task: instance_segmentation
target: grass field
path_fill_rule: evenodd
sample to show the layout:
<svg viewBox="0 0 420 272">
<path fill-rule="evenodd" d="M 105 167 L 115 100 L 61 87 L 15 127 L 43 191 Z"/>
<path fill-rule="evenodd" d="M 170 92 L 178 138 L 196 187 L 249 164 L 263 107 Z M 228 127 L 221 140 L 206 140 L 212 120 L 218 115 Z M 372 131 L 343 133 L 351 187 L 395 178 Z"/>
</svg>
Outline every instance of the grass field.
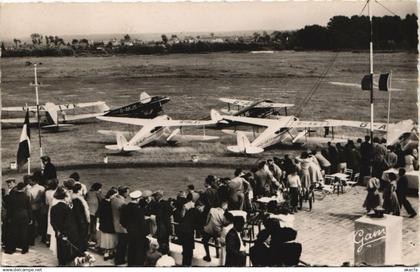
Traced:
<svg viewBox="0 0 420 272">
<path fill-rule="evenodd" d="M 165 105 L 165 113 L 175 119 L 199 119 L 208 117 L 210 109 L 224 107 L 217 97 L 233 97 L 245 99 L 271 99 L 278 102 L 295 103 L 297 107 L 289 109 L 289 113 L 299 113 L 298 117 L 303 120 L 321 120 L 327 118 L 337 118 L 369 121 L 369 92 L 364 92 L 357 88 L 333 85 L 328 82 L 359 83 L 362 76 L 368 72 L 368 53 L 304 52 L 282 51 L 271 54 L 229 53 L 156 55 L 140 56 L 40 58 L 22 58 L 2 59 L 2 90 L 1 97 L 3 106 L 16 106 L 34 103 L 35 93 L 29 83 L 33 81 L 33 71 L 25 62 L 43 62 L 39 69 L 40 97 L 41 102 L 70 103 L 104 100 L 112 107 L 123 105 L 137 99 L 141 90 L 153 95 L 165 95 L 171 97 L 171 102 Z M 45 153 L 51 156 L 56 165 L 64 165 L 101 163 L 107 152 L 103 147 L 114 140 L 97 133 L 97 129 L 127 129 L 126 126 L 95 121 L 78 125 L 58 133 L 43 133 L 42 138 Z M 172 152 L 169 147 L 127 156 L 110 156 L 110 162 L 162 162 L 162 167 L 169 161 L 189 161 L 192 154 L 198 154 L 201 160 L 210 162 L 252 163 L 261 158 L 299 152 L 289 147 L 271 149 L 262 155 L 248 157 L 226 154 L 225 145 L 236 142 L 234 138 L 217 131 L 206 131 L 211 135 L 218 135 L 222 137 L 220 142 L 183 144 L 179 147 L 180 152 Z M 393 94 L 391 121 L 410 118 L 417 120 L 417 55 L 408 53 L 375 54 L 375 73 L 392 71 L 392 86 L 404 90 Z M 2 129 L 2 170 L 6 169 L 15 159 L 20 129 Z M 387 92 L 375 92 L 375 121 L 385 121 L 387 109 Z M 330 65 L 330 70 L 311 99 L 303 105 L 299 106 L 322 74 Z M 135 176 L 135 170 L 115 170 L 110 177 L 114 184 L 126 179 L 126 175 Z M 171 169 L 170 174 L 161 176 L 162 181 L 168 181 L 175 176 L 181 181 L 185 178 L 185 169 Z M 39 166 L 36 131 L 32 129 L 33 167 Z M 361 136 L 367 131 L 340 131 L 349 136 Z M 180 183 L 167 183 L 175 193 Z"/>
</svg>

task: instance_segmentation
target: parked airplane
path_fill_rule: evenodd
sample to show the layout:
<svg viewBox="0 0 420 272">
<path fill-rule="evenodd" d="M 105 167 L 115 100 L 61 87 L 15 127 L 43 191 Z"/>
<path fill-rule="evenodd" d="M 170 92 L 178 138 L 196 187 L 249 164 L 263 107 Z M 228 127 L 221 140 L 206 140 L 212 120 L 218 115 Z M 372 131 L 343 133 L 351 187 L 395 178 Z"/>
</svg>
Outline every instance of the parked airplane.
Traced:
<svg viewBox="0 0 420 272">
<path fill-rule="evenodd" d="M 139 101 L 120 107 L 110 110 L 104 114 L 104 116 L 117 117 L 122 117 L 145 118 L 153 118 L 159 115 L 162 111 L 162 105 L 170 101 L 169 97 L 161 96 L 155 96 L 151 97 L 150 95 L 145 92 L 141 92 Z"/>
<path fill-rule="evenodd" d="M 45 105 L 39 105 L 40 119 L 40 123 L 42 128 L 51 129 L 51 128 L 55 129 L 59 127 L 69 126 L 68 122 L 92 118 L 102 115 L 109 110 L 109 108 L 104 101 L 93 102 L 72 104 L 67 104 L 57 105 L 48 101 Z M 37 107 L 35 106 L 24 106 L 22 107 L 4 107 L 0 110 L 8 112 L 25 112 L 28 110 L 32 113 L 33 117 L 30 118 L 30 123 L 33 124 L 39 123 L 36 117 Z M 9 118 L 0 120 L 2 124 L 7 124 L 14 125 L 18 124 L 20 125 L 24 122 L 24 118 Z M 72 114 L 68 114 L 68 111 L 73 110 L 81 109 L 84 108 L 95 108 L 98 110 L 93 113 Z"/>
<path fill-rule="evenodd" d="M 200 126 L 205 127 L 206 125 L 215 124 L 215 122 L 210 120 L 209 121 L 187 120 L 173 120 L 165 114 L 161 116 L 158 116 L 152 119 L 143 119 L 120 117 L 112 117 L 100 116 L 96 118 L 101 120 L 131 125 L 142 126 L 142 128 L 129 140 L 126 138 L 128 134 L 127 132 L 117 131 L 107 131 L 101 130 L 100 133 L 108 135 L 115 135 L 117 140 L 117 145 L 107 145 L 105 148 L 122 152 L 129 152 L 141 150 L 141 147 L 164 137 L 168 142 L 182 139 L 188 141 L 209 141 L 219 139 L 217 136 L 206 136 L 205 133 L 201 136 L 197 135 L 180 135 L 181 127 L 192 126 Z M 171 132 L 167 129 L 170 127 L 176 127 L 178 128 Z"/>
<path fill-rule="evenodd" d="M 263 152 L 265 148 L 280 143 L 288 142 L 295 143 L 307 134 L 310 128 L 315 128 L 320 127 L 325 128 L 341 126 L 353 127 L 369 129 L 371 124 L 365 122 L 341 120 L 309 121 L 301 121 L 295 116 L 280 117 L 277 119 L 269 119 L 231 116 L 227 115 L 222 116 L 216 110 L 211 110 L 211 119 L 218 122 L 231 121 L 266 127 L 264 131 L 256 137 L 254 141 L 250 142 L 243 131 L 237 132 L 237 146 L 227 146 L 228 151 L 236 153 L 255 154 Z M 412 130 L 414 123 L 410 120 L 403 121 L 389 125 L 388 138 L 388 142 L 391 144 L 396 141 L 402 134 Z M 387 132 L 387 124 L 379 123 L 374 123 L 373 130 Z"/>
<path fill-rule="evenodd" d="M 273 115 L 279 115 L 278 109 L 283 107 L 285 111 L 285 115 L 287 115 L 287 108 L 295 106 L 293 104 L 275 103 L 270 100 L 261 100 L 255 101 L 243 100 L 227 98 L 219 98 L 220 101 L 227 103 L 228 107 L 227 109 L 223 109 L 220 111 L 227 115 L 238 116 L 242 116 L 264 118 Z"/>
</svg>

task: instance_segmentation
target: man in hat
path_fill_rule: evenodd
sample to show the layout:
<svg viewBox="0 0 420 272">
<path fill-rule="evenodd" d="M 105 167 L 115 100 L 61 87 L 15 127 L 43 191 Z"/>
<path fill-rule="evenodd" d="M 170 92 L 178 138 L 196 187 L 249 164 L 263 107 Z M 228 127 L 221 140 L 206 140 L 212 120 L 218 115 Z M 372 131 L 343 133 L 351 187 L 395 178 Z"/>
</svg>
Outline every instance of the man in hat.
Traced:
<svg viewBox="0 0 420 272">
<path fill-rule="evenodd" d="M 173 211 L 172 207 L 169 202 L 163 199 L 163 191 L 159 190 L 153 194 L 156 204 L 154 205 L 154 209 L 153 213 L 156 217 L 157 231 L 157 240 L 159 244 L 159 248 L 162 249 L 164 244 L 169 248 L 169 238 L 171 234 L 172 226 L 171 222 L 171 218 Z"/>
<path fill-rule="evenodd" d="M 57 178 L 56 167 L 51 162 L 51 160 L 49 156 L 42 156 L 41 159 L 43 166 L 44 166 L 42 178 L 44 183 L 45 182 L 48 181 L 48 180 Z"/>
<path fill-rule="evenodd" d="M 139 205 L 143 207 L 146 218 L 146 225 L 149 234 L 153 235 L 155 234 L 157 229 L 156 224 L 155 218 L 152 218 L 152 213 L 154 208 L 155 202 L 153 196 L 153 194 L 151 190 L 144 190 L 143 193 L 139 203 Z"/>
<path fill-rule="evenodd" d="M 125 261 L 127 250 L 127 230 L 121 225 L 120 220 L 120 210 L 122 206 L 127 204 L 127 199 L 129 195 L 129 188 L 126 186 L 120 186 L 118 189 L 118 194 L 114 197 L 111 200 L 112 213 L 115 232 L 116 232 L 118 241 L 116 249 L 114 261 L 115 261 L 115 265 L 121 265 L 125 263 Z"/>
<path fill-rule="evenodd" d="M 25 185 L 22 181 L 16 185 L 16 190 L 11 193 L 10 194 L 5 203 L 5 207 L 7 211 L 6 218 L 6 223 L 8 226 L 8 234 L 9 236 L 6 242 L 5 253 L 8 254 L 13 254 L 18 246 L 20 246 L 22 250 L 22 254 L 28 253 L 29 243 L 28 235 L 29 227 L 30 223 L 31 225 L 32 211 L 30 201 L 28 196 L 25 191 Z"/>
<path fill-rule="evenodd" d="M 141 191 L 136 190 L 130 193 L 130 197 L 131 201 L 126 205 L 122 207 L 120 221 L 122 226 L 127 230 L 128 236 L 128 266 L 144 266 L 146 254 L 147 247 L 148 245 L 146 236 L 147 236 L 144 211 L 143 207 L 139 204 L 140 198 L 142 195 Z"/>
</svg>

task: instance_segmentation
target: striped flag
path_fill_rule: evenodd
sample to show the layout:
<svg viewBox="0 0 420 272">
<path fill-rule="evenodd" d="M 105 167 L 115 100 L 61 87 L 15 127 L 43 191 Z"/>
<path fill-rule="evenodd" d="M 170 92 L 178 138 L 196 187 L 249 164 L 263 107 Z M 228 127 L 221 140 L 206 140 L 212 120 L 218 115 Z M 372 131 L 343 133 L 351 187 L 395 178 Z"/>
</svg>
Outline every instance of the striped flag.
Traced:
<svg viewBox="0 0 420 272">
<path fill-rule="evenodd" d="M 376 75 L 378 74 L 376 74 L 372 76 L 371 74 L 366 75 L 362 78 L 361 85 L 361 89 L 364 90 L 378 89 L 380 91 L 389 91 L 389 83 L 390 75 L 389 73 L 385 73 L 383 74 Z"/>
<path fill-rule="evenodd" d="M 17 162 L 18 170 L 19 170 L 27 163 L 29 158 L 30 158 L 30 131 L 29 114 L 29 110 L 27 110 L 20 138 L 20 140 L 17 153 Z"/>
</svg>

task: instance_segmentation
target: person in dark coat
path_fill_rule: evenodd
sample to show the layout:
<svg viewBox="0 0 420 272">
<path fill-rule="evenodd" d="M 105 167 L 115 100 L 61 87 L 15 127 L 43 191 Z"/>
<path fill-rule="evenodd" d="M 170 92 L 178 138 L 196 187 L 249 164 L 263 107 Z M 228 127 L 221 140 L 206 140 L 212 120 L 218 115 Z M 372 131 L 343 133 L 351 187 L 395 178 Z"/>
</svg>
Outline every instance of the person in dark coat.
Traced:
<svg viewBox="0 0 420 272">
<path fill-rule="evenodd" d="M 164 243 L 169 247 L 169 239 L 172 232 L 172 227 L 171 218 L 173 213 L 173 209 L 169 202 L 163 199 L 163 192 L 159 190 L 153 194 L 156 202 L 154 208 L 154 212 L 152 213 L 156 216 L 157 234 L 157 240 L 159 244 L 159 251 Z"/>
<path fill-rule="evenodd" d="M 68 264 L 73 261 L 75 257 L 79 256 L 83 256 L 83 252 L 79 251 L 79 250 L 72 246 L 80 240 L 77 225 L 72 214 L 72 210 L 69 205 L 71 202 L 71 198 L 69 194 L 60 185 L 55 192 L 54 196 L 58 201 L 58 203 L 51 207 L 50 215 L 51 217 L 51 224 L 55 232 L 56 237 L 57 241 L 57 254 L 58 262 L 59 266 L 64 266 Z"/>
<path fill-rule="evenodd" d="M 72 198 L 72 203 L 73 207 L 72 210 L 72 214 L 76 223 L 79 236 L 79 240 L 74 244 L 78 247 L 80 251 L 84 252 L 88 249 L 89 231 L 90 217 L 88 205 L 86 201 L 83 197 L 81 193 L 81 188 L 82 188 L 80 184 L 74 184 Z"/>
<path fill-rule="evenodd" d="M 16 189 L 11 191 L 8 196 L 5 203 L 6 213 L 6 221 L 8 232 L 8 237 L 5 242 L 5 253 L 9 254 L 13 254 L 18 246 L 22 249 L 22 254 L 28 253 L 29 243 L 29 239 L 28 235 L 29 230 L 29 226 L 32 220 L 32 211 L 30 202 L 29 198 L 25 192 L 25 184 L 21 182 L 17 184 Z"/>
<path fill-rule="evenodd" d="M 51 160 L 49 156 L 42 156 L 41 159 L 42 163 L 44 167 L 42 177 L 43 182 L 45 182 L 51 179 L 56 179 L 57 177 L 56 167 L 51 162 Z"/>
<path fill-rule="evenodd" d="M 193 194 L 187 194 L 187 202 L 182 209 L 184 214 L 180 221 L 179 226 L 179 238 L 182 245 L 182 257 L 183 255 L 182 264 L 184 266 L 191 266 L 192 262 L 194 247 L 195 249 L 195 231 L 200 230 L 204 224 L 202 215 L 200 211 L 196 206 L 199 202 L 196 204 L 194 204 L 193 199 Z"/>
<path fill-rule="evenodd" d="M 364 177 L 370 175 L 370 167 L 372 163 L 373 157 L 373 147 L 371 143 L 370 142 L 370 136 L 366 135 L 368 136 L 365 136 L 365 140 L 362 144 L 361 142 L 360 153 L 361 158 L 360 161 L 360 178 L 363 180 Z"/>
<path fill-rule="evenodd" d="M 399 204 L 405 208 L 410 217 L 411 218 L 415 217 L 417 214 L 407 199 L 406 196 L 408 189 L 408 180 L 406 175 L 405 174 L 406 172 L 404 168 L 400 168 L 399 171 L 399 179 L 397 182 L 397 187 L 396 191 L 398 199 Z"/>
<path fill-rule="evenodd" d="M 139 201 L 142 194 L 140 191 L 133 191 L 130 195 L 131 201 L 127 205 L 123 206 L 121 210 L 120 221 L 122 226 L 127 230 L 128 236 L 128 252 L 127 256 L 128 266 L 144 266 L 148 244 L 148 240 L 146 237 L 147 233 L 146 228 L 144 211 L 143 207 L 139 205 Z"/>
<path fill-rule="evenodd" d="M 233 228 L 227 233 L 225 241 L 226 243 L 226 256 L 225 267 L 244 267 L 246 263 L 246 258 L 245 247 L 241 238 L 241 233 L 243 229 L 245 222 L 243 216 L 237 216 L 239 217 L 234 217 L 233 222 Z"/>
<path fill-rule="evenodd" d="M 298 264 L 302 250 L 302 245 L 299 243 L 290 242 L 296 239 L 297 233 L 294 229 L 286 227 L 282 228 L 280 225 L 278 220 L 272 219 L 266 219 L 263 223 L 265 228 L 271 236 L 270 248 L 271 254 L 271 259 L 270 264 L 273 266 L 293 266 Z"/>
<path fill-rule="evenodd" d="M 99 223 L 100 237 L 99 247 L 104 250 L 104 260 L 110 259 L 114 257 L 114 250 L 116 246 L 117 242 L 117 236 L 115 232 L 114 224 L 113 219 L 111 202 L 111 198 L 117 194 L 117 188 L 113 187 L 106 194 L 104 199 L 102 199 L 99 205 L 98 212 Z"/>
<path fill-rule="evenodd" d="M 291 160 L 289 156 L 287 153 L 284 157 L 283 165 L 283 169 L 281 170 L 284 170 L 286 174 L 285 176 L 289 175 L 289 174 L 293 173 L 293 172 L 296 167 L 292 159 Z"/>
<path fill-rule="evenodd" d="M 262 267 L 271 266 L 271 257 L 270 244 L 271 238 L 269 233 L 267 230 L 263 229 L 258 233 L 256 242 L 255 242 L 254 246 L 250 248 L 250 258 L 253 266 L 258 267 Z"/>
<path fill-rule="evenodd" d="M 328 159 L 331 164 L 330 172 L 332 173 L 336 173 L 337 171 L 338 165 L 339 163 L 338 152 L 335 146 L 332 145 L 331 142 L 329 142 L 327 143 L 328 147 Z"/>
<path fill-rule="evenodd" d="M 200 197 L 200 201 L 204 204 L 205 209 L 204 212 L 204 216 L 207 216 L 208 213 L 211 208 L 217 207 L 220 205 L 220 201 L 217 188 L 216 187 L 216 179 L 214 176 L 210 175 L 206 177 L 204 184 L 205 189 L 203 193 L 202 193 Z"/>
</svg>

